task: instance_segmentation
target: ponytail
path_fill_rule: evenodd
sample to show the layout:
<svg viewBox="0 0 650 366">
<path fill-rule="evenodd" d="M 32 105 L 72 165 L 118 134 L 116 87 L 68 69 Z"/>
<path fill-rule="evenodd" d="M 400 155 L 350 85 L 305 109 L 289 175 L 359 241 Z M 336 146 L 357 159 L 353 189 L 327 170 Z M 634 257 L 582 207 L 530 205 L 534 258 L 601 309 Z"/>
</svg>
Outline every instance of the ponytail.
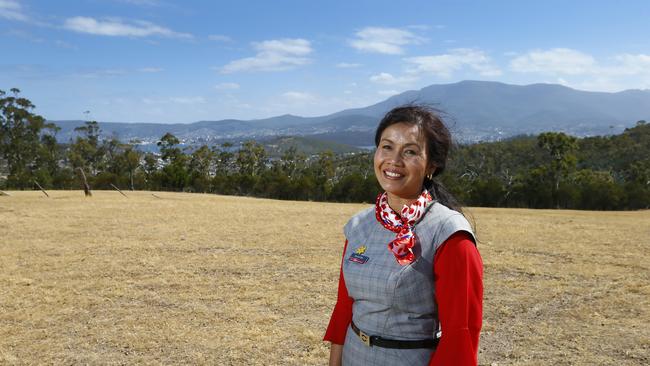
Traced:
<svg viewBox="0 0 650 366">
<path fill-rule="evenodd" d="M 431 194 L 434 199 L 445 206 L 460 213 L 464 214 L 461 204 L 458 201 L 446 188 L 439 180 L 434 177 L 433 179 L 425 178 L 424 186 Z"/>
</svg>

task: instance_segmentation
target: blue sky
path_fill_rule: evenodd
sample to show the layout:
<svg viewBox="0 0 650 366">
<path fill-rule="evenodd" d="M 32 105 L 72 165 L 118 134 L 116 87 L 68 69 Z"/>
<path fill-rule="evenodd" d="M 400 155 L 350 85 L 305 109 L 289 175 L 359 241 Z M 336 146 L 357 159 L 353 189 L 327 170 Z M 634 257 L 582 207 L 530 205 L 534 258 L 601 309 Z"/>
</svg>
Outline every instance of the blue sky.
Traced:
<svg viewBox="0 0 650 366">
<path fill-rule="evenodd" d="M 74 119 L 94 119 L 100 121 L 183 123 L 231 118 L 256 119 L 288 113 L 303 116 L 315 116 L 376 103 L 396 93 L 440 83 L 451 83 L 466 79 L 499 81 L 513 84 L 556 83 L 583 90 L 608 91 L 650 88 L 650 1 L 521 1 L 353 1 L 280 0 L 270 1 L 88 0 L 68 1 L 0 0 L 0 90 L 16 87 L 35 104 L 37 113 L 51 120 Z"/>
</svg>

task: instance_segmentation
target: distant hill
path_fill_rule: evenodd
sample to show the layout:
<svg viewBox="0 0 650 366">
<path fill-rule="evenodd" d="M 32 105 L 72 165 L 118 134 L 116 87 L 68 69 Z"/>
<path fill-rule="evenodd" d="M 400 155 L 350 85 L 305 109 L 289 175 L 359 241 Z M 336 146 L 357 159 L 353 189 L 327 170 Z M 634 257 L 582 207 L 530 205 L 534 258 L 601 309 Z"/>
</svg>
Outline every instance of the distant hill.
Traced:
<svg viewBox="0 0 650 366">
<path fill-rule="evenodd" d="M 450 128 L 459 141 L 491 141 L 522 134 L 532 134 L 544 131 L 560 131 L 579 136 L 605 135 L 623 132 L 624 128 L 633 126 L 638 120 L 650 120 L 650 90 L 630 90 L 614 93 L 581 91 L 554 84 L 511 85 L 497 82 L 475 81 L 463 81 L 458 83 L 434 85 L 393 96 L 379 103 L 363 108 L 350 109 L 319 117 L 304 117 L 285 115 L 256 120 L 235 120 L 205 121 L 183 124 L 99 122 L 105 136 L 116 136 L 124 141 L 139 139 L 145 144 L 153 143 L 166 132 L 172 133 L 188 144 L 211 144 L 225 141 L 238 142 L 248 139 L 266 139 L 283 136 L 310 136 L 315 139 L 339 142 L 355 146 L 367 146 L 373 144 L 374 130 L 380 118 L 393 107 L 407 103 L 424 103 L 443 110 Z M 66 141 L 74 136 L 74 128 L 81 125 L 83 121 L 53 121 L 62 128 L 58 136 L 59 141 Z"/>
<path fill-rule="evenodd" d="M 293 147 L 298 151 L 308 155 L 318 154 L 322 152 L 329 151 L 338 154 L 363 151 L 364 150 L 351 145 L 309 137 L 293 136 L 285 136 L 261 141 L 270 155 L 274 157 L 279 157 L 290 148 Z"/>
</svg>

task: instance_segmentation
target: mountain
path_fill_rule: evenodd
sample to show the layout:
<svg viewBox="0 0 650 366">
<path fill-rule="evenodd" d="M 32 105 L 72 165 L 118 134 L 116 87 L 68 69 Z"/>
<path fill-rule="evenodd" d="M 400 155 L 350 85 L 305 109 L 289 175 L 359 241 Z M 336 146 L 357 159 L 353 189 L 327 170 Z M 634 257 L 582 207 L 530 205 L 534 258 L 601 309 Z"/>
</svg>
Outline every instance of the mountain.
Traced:
<svg viewBox="0 0 650 366">
<path fill-rule="evenodd" d="M 581 91 L 554 84 L 511 85 L 497 82 L 475 81 L 463 81 L 458 83 L 432 85 L 419 90 L 411 90 L 391 97 L 379 103 L 362 108 L 349 109 L 319 117 L 304 117 L 285 115 L 256 120 L 237 120 L 203 121 L 186 124 L 99 122 L 105 136 L 115 136 L 124 141 L 138 139 L 144 144 L 153 144 L 166 132 L 171 132 L 187 144 L 220 143 L 226 141 L 237 142 L 249 139 L 267 139 L 284 136 L 309 136 L 321 140 L 332 141 L 357 146 L 368 146 L 373 144 L 374 130 L 381 117 L 393 107 L 407 103 L 423 103 L 442 110 L 443 116 L 456 139 L 467 142 L 496 140 L 522 134 L 533 134 L 545 131 L 560 131 L 579 136 L 604 135 L 619 133 L 625 128 L 633 126 L 638 120 L 650 120 L 650 90 L 630 90 L 614 93 Z M 75 136 L 74 129 L 84 121 L 53 121 L 62 128 L 57 137 L 61 141 L 67 141 Z"/>
</svg>

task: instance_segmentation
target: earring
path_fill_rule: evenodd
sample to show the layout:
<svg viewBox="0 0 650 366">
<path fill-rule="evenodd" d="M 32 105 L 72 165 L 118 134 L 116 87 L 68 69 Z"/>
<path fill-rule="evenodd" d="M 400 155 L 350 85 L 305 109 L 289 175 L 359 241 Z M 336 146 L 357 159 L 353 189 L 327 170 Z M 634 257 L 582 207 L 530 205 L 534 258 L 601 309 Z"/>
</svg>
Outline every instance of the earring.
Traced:
<svg viewBox="0 0 650 366">
<path fill-rule="evenodd" d="M 429 180 L 433 180 L 433 173 L 430 174 L 426 176 Z"/>
</svg>

